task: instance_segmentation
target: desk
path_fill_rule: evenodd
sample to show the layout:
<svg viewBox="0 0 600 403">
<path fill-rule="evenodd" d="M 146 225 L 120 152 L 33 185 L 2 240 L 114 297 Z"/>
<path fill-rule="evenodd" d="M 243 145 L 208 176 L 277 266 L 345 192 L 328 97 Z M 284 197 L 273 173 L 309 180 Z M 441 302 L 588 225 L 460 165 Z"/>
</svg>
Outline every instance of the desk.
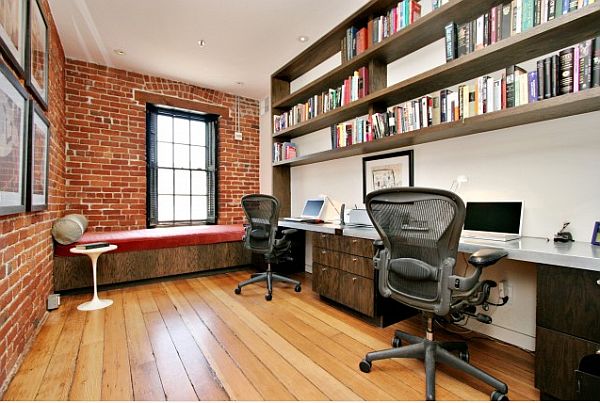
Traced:
<svg viewBox="0 0 600 403">
<path fill-rule="evenodd" d="M 537 280 L 535 386 L 540 389 L 542 398 L 557 398 L 565 400 L 577 400 L 575 371 L 583 357 L 600 351 L 600 328 L 597 324 L 600 319 L 600 247 L 584 242 L 559 243 L 549 242 L 540 238 L 524 237 L 518 240 L 506 242 L 480 240 L 472 238 L 461 238 L 458 250 L 464 253 L 472 253 L 481 248 L 500 248 L 508 251 L 507 259 L 537 263 Z M 313 290 L 318 293 L 361 312 L 371 312 L 381 325 L 386 325 L 386 313 L 377 291 L 377 274 L 366 271 L 366 249 L 371 241 L 380 238 L 373 228 L 343 226 L 331 224 L 311 224 L 280 221 L 280 226 L 321 234 L 313 244 Z M 339 292 L 341 287 L 356 287 L 351 294 L 360 296 L 351 301 Z M 370 300 L 372 306 L 364 306 L 368 292 L 374 293 Z M 358 279 L 353 282 L 347 282 L 348 277 Z M 337 290 L 332 281 L 338 281 Z M 334 267 L 334 271 L 329 267 L 329 263 Z"/>
</svg>

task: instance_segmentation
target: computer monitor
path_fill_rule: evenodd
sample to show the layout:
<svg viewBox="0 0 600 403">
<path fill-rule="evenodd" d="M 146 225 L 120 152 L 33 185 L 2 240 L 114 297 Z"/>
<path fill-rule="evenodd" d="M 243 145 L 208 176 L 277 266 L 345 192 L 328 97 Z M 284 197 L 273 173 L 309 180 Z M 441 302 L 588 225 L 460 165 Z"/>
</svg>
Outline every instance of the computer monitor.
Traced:
<svg viewBox="0 0 600 403">
<path fill-rule="evenodd" d="M 523 201 L 468 201 L 466 204 L 466 215 L 462 235 L 464 237 L 506 241 L 520 238 L 521 236 L 523 213 Z"/>
<path fill-rule="evenodd" d="M 318 198 L 314 199 L 307 199 L 302 213 L 300 218 L 318 219 L 322 219 L 322 215 L 324 211 L 325 207 L 325 198 Z"/>
</svg>

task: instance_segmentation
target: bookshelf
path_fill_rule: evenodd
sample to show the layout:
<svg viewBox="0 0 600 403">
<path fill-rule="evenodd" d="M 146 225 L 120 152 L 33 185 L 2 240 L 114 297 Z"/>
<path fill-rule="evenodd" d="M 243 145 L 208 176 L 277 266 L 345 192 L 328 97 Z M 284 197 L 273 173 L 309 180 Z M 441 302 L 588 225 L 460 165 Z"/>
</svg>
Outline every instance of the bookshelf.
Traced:
<svg viewBox="0 0 600 403">
<path fill-rule="evenodd" d="M 387 107 L 476 78 L 480 76 L 563 48 L 600 34 L 600 3 L 595 3 L 567 14 L 427 71 L 416 75 L 386 88 L 386 64 L 444 37 L 444 26 L 451 21 L 459 23 L 474 19 L 502 1 L 454 0 L 429 13 L 385 40 L 294 92 L 290 94 L 290 82 L 308 71 L 340 50 L 340 42 L 351 25 L 359 26 L 371 17 L 383 12 L 398 2 L 375 0 L 368 3 L 301 54 L 272 75 L 271 106 L 272 115 L 278 114 L 295 104 L 340 82 L 358 67 L 369 65 L 370 95 L 273 134 L 273 141 L 286 141 L 368 113 L 384 111 Z M 444 123 L 407 133 L 307 155 L 301 154 L 296 158 L 273 164 L 273 193 L 280 199 L 284 216 L 290 214 L 290 167 L 298 166 L 457 137 L 600 110 L 600 88 L 595 88 L 504 110 L 471 117 L 459 122 Z M 322 43 L 325 47 L 319 52 Z"/>
</svg>

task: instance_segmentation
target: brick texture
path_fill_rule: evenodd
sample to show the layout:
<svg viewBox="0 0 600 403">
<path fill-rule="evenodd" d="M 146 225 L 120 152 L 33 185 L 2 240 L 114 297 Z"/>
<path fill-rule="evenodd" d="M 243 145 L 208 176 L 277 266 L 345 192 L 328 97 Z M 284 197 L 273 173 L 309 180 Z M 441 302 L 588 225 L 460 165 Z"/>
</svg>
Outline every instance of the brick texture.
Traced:
<svg viewBox="0 0 600 403">
<path fill-rule="evenodd" d="M 64 199 L 65 141 L 64 114 L 64 53 L 47 1 L 43 0 L 42 5 L 44 13 L 48 18 L 50 33 L 49 107 L 46 114 L 51 124 L 51 135 L 49 165 L 49 209 L 42 212 L 17 214 L 0 217 L 0 396 L 4 390 L 10 377 L 23 354 L 27 344 L 32 338 L 46 311 L 46 299 L 52 288 L 52 257 L 53 253 L 51 235 L 52 222 L 63 214 L 65 207 Z M 7 263 L 14 269 L 8 274 L 6 268 Z"/>
<path fill-rule="evenodd" d="M 146 227 L 146 105 L 135 100 L 136 90 L 229 107 L 230 117 L 219 121 L 218 162 L 218 224 L 242 223 L 243 213 L 240 206 L 240 198 L 245 194 L 259 191 L 259 130 L 258 101 L 245 98 L 240 98 L 241 126 L 244 136 L 244 141 L 234 141 L 234 112 L 235 96 L 214 90 L 197 87 L 189 84 L 74 60 L 67 59 L 65 64 L 66 146 L 66 213 L 80 213 L 88 216 L 90 228 L 97 231 L 137 229 Z"/>
</svg>

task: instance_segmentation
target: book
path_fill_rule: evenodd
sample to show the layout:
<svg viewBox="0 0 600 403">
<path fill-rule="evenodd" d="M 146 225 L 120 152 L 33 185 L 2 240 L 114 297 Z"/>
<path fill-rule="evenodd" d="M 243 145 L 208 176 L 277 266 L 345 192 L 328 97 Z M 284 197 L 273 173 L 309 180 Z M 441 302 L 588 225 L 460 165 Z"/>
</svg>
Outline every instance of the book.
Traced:
<svg viewBox="0 0 600 403">
<path fill-rule="evenodd" d="M 495 79 L 497 80 L 493 80 L 493 86 L 494 106 L 494 111 L 498 111 L 502 110 L 502 79 Z"/>
<path fill-rule="evenodd" d="M 522 8 L 523 0 L 515 0 L 514 5 L 513 11 L 514 21 L 514 28 L 513 33 L 516 34 L 521 33 L 522 27 Z"/>
<path fill-rule="evenodd" d="M 490 44 L 495 44 L 498 40 L 498 22 L 499 6 L 494 6 L 490 11 Z"/>
<path fill-rule="evenodd" d="M 564 1 L 562 0 L 556 0 L 555 3 L 555 18 L 556 18 L 560 17 L 563 13 L 563 5 Z"/>
<path fill-rule="evenodd" d="M 469 105 L 468 109 L 468 113 L 469 117 L 472 117 L 477 115 L 476 106 L 476 92 L 473 87 L 469 84 L 469 93 L 468 91 L 469 100 L 468 105 Z"/>
<path fill-rule="evenodd" d="M 592 87 L 592 66 L 593 40 L 590 39 L 583 42 L 578 45 L 579 49 L 579 90 L 584 90 Z"/>
<path fill-rule="evenodd" d="M 535 0 L 522 0 L 521 17 L 521 33 L 526 31 L 534 26 L 535 11 L 534 8 Z"/>
<path fill-rule="evenodd" d="M 573 48 L 569 48 L 560 51 L 558 55 L 560 59 L 560 69 L 559 92 L 561 94 L 567 94 L 573 91 Z"/>
<path fill-rule="evenodd" d="M 458 25 L 457 30 L 457 57 L 460 57 L 470 53 L 471 29 L 471 24 L 469 23 Z"/>
<path fill-rule="evenodd" d="M 538 99 L 538 89 L 537 74 L 538 74 L 537 70 L 535 71 L 528 72 L 527 76 L 528 80 L 528 103 L 532 103 L 537 101 Z"/>
<path fill-rule="evenodd" d="M 548 0 L 548 6 L 547 21 L 549 21 L 555 18 L 556 14 L 556 3 L 561 0 Z"/>
<path fill-rule="evenodd" d="M 445 38 L 446 60 L 447 62 L 453 60 L 457 58 L 457 40 L 456 23 L 452 22 L 445 26 Z"/>
<path fill-rule="evenodd" d="M 580 73 L 579 67 L 580 53 L 580 49 L 578 45 L 577 45 L 573 47 L 573 92 L 578 92 L 579 90 L 579 75 L 580 77 L 579 71 Z"/>
<path fill-rule="evenodd" d="M 476 19 L 476 23 L 475 40 L 475 50 L 483 49 L 484 45 L 484 15 L 482 15 Z"/>
<path fill-rule="evenodd" d="M 554 97 L 560 95 L 559 91 L 560 71 L 560 61 L 558 55 L 554 55 L 550 57 L 551 61 L 551 96 Z"/>
<path fill-rule="evenodd" d="M 520 74 L 518 77 L 519 83 L 519 105 L 525 105 L 528 103 L 529 99 L 528 77 L 528 72 L 524 74 Z"/>
<path fill-rule="evenodd" d="M 570 0 L 562 0 L 563 5 L 562 6 L 562 13 L 563 15 L 568 13 L 569 12 Z"/>
<path fill-rule="evenodd" d="M 568 12 L 571 12 L 577 10 L 578 5 L 578 1 L 576 0 L 569 0 L 569 3 Z"/>
<path fill-rule="evenodd" d="M 491 77 L 487 76 L 485 81 L 486 85 L 486 102 L 487 104 L 486 109 L 486 113 L 493 112 L 495 109 L 494 85 L 494 81 Z"/>
<path fill-rule="evenodd" d="M 483 16 L 483 45 L 484 47 L 489 45 L 490 43 L 490 18 L 489 13 L 485 13 Z"/>
<path fill-rule="evenodd" d="M 440 109 L 440 97 L 438 96 L 433 96 L 432 99 L 432 125 L 440 124 L 441 122 Z"/>
<path fill-rule="evenodd" d="M 516 106 L 516 95 L 517 87 L 516 80 L 518 75 L 525 73 L 523 69 L 515 65 L 506 67 L 506 107 L 509 108 Z"/>
<path fill-rule="evenodd" d="M 593 46 L 593 50 L 592 82 L 593 87 L 597 87 L 600 86 L 600 36 L 597 36 L 594 40 Z"/>
<path fill-rule="evenodd" d="M 110 246 L 110 244 L 106 242 L 99 242 L 95 243 L 85 244 L 76 245 L 75 249 L 84 250 L 95 249 L 102 248 Z"/>
<path fill-rule="evenodd" d="M 440 91 L 440 119 L 441 123 L 448 122 L 449 117 L 447 113 L 448 109 L 448 97 L 452 92 L 451 90 L 445 89 Z"/>
<path fill-rule="evenodd" d="M 512 3 L 507 3 L 502 5 L 501 12 L 501 27 L 500 38 L 505 39 L 511 36 L 511 29 L 512 7 Z"/>
<path fill-rule="evenodd" d="M 536 26 L 540 25 L 542 22 L 542 1 L 545 1 L 543 0 L 535 0 L 534 6 L 533 6 L 535 17 L 534 15 L 533 21 L 533 25 Z"/>
<path fill-rule="evenodd" d="M 539 100 L 543 100 L 544 98 L 544 81 L 545 76 L 544 75 L 544 61 L 545 60 L 541 59 L 536 62 L 537 71 L 537 99 Z"/>
</svg>

